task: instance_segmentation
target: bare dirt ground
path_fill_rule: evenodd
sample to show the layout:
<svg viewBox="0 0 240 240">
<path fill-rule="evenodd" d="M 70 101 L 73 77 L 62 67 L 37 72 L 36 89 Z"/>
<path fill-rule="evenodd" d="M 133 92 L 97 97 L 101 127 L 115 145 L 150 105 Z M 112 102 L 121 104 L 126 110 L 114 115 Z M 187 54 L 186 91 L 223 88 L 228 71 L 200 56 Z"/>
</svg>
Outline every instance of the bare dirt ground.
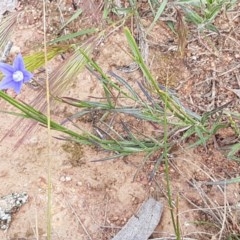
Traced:
<svg viewBox="0 0 240 240">
<path fill-rule="evenodd" d="M 131 156 L 121 159 L 99 162 L 91 162 L 110 155 L 98 149 L 54 139 L 51 147 L 52 161 L 52 240 L 99 239 L 111 239 L 139 208 L 144 200 L 151 196 L 164 203 L 164 214 L 152 238 L 173 236 L 174 232 L 166 199 L 166 184 L 163 165 L 159 166 L 152 181 L 148 179 L 157 159 L 152 159 L 139 171 L 144 155 Z M 157 23 L 149 38 L 151 70 L 160 83 L 164 83 L 164 77 L 171 72 L 170 85 L 178 91 L 178 95 L 188 107 L 200 114 L 232 100 L 230 107 L 238 110 L 239 99 L 233 92 L 225 90 L 238 88 L 237 75 L 239 74 L 240 44 L 239 16 L 233 19 L 234 11 L 226 17 L 222 16 L 216 20 L 218 26 L 223 28 L 220 35 L 209 35 L 204 39 L 191 36 L 192 32 L 188 33 L 190 40 L 185 60 L 178 58 L 175 52 L 177 48 L 176 38 L 163 21 Z M 198 239 L 227 239 L 226 232 L 240 233 L 239 225 L 240 217 L 239 211 L 240 191 L 238 183 L 224 186 L 202 184 L 210 181 L 234 177 L 238 176 L 240 168 L 238 163 L 227 159 L 221 147 L 227 144 L 223 140 L 233 135 L 232 129 L 218 132 L 215 140 L 210 142 L 206 147 L 199 147 L 187 150 L 186 145 L 181 145 L 172 153 L 170 174 L 172 185 L 172 190 L 176 205 L 182 236 Z M 15 149 L 15 144 L 22 135 L 23 127 L 9 132 L 17 118 L 13 116 L 0 113 L 0 131 L 2 136 L 9 134 L 0 142 L 0 195 L 4 196 L 12 192 L 27 192 L 30 200 L 14 215 L 10 228 L 5 232 L 0 232 L 0 239 L 46 239 L 47 213 L 47 166 L 48 142 L 46 129 L 39 126 L 24 141 L 19 147 Z M 37 1 L 26 1 L 20 5 L 21 15 L 12 37 L 14 44 L 10 58 L 17 52 L 28 53 L 30 47 L 43 41 L 41 14 L 41 3 Z M 126 39 L 121 28 L 116 30 L 95 49 L 93 56 L 104 71 L 118 71 L 117 66 L 129 65 L 132 61 L 129 52 Z M 98 80 L 84 69 L 62 95 L 87 100 L 91 96 L 101 96 L 102 93 L 98 85 Z M 88 10 L 87 22 L 95 25 L 101 18 L 99 2 L 89 1 L 89 5 L 80 6 Z M 59 13 L 56 2 L 48 3 L 48 25 L 53 29 L 49 33 L 49 38 L 59 24 Z M 26 85 L 17 99 L 30 103 L 39 91 Z M 61 119 L 70 113 L 74 114 L 74 109 L 58 106 L 53 109 L 53 119 Z M 126 79 L 132 82 L 141 77 L 141 73 L 137 71 L 133 73 L 119 73 Z M 65 1 L 62 5 L 64 14 L 71 16 L 73 12 L 71 1 Z M 13 109 L 0 99 L 1 111 Z M 63 62 L 60 58 L 51 63 L 50 70 Z M 224 212 L 233 217 L 224 219 Z M 146 25 L 150 24 L 148 18 L 143 19 Z M 141 129 L 149 126 L 141 123 Z M 55 131 L 52 136 L 60 136 Z M 169 50 L 169 45 L 173 46 L 173 50 Z M 240 5 L 234 10 L 239 11 Z"/>
</svg>

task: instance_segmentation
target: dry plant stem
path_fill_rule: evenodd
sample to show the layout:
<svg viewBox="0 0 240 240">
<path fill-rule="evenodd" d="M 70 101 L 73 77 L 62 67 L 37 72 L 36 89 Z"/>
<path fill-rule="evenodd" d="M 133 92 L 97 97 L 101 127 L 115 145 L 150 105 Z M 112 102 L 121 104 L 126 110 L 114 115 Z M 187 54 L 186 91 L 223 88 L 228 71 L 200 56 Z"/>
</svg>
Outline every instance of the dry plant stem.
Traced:
<svg viewBox="0 0 240 240">
<path fill-rule="evenodd" d="M 50 95 L 49 82 L 49 78 L 47 66 L 48 61 L 47 58 L 47 46 L 46 27 L 46 2 L 47 1 L 43 0 L 43 21 L 44 41 L 44 50 L 45 66 L 46 72 L 45 70 L 46 76 L 46 91 L 47 111 L 47 123 L 48 143 L 48 154 L 47 158 L 48 162 L 48 172 L 47 176 L 48 180 L 48 192 L 47 215 L 47 240 L 51 240 L 51 224 L 52 224 L 51 219 L 51 215 L 52 195 L 52 191 L 51 172 L 51 123 L 50 104 Z"/>
<path fill-rule="evenodd" d="M 163 238 L 155 238 L 150 240 L 176 240 L 176 238 L 174 237 L 165 237 Z M 182 240 L 197 240 L 194 238 L 182 238 Z"/>
<path fill-rule="evenodd" d="M 65 195 L 64 198 L 66 202 L 71 209 L 77 220 L 86 234 L 90 240 L 93 240 L 86 228 L 80 218 L 77 214 L 76 212 L 70 203 L 71 202 L 69 202 L 65 199 Z"/>
<path fill-rule="evenodd" d="M 59 1 L 57 1 L 57 6 L 59 11 L 60 19 L 61 24 L 64 25 L 65 21 L 64 23 L 64 18 L 60 5 Z M 62 30 L 64 31 L 64 35 L 68 34 L 67 33 L 65 28 Z"/>
<path fill-rule="evenodd" d="M 178 49 L 181 57 L 184 57 L 185 53 L 185 49 L 187 44 L 187 28 L 185 23 L 183 19 L 184 19 L 183 15 L 181 13 L 178 9 L 176 9 L 177 17 L 176 31 L 178 36 Z"/>
<path fill-rule="evenodd" d="M 36 240 L 39 240 L 39 236 L 38 225 L 38 221 L 37 208 L 35 208 L 35 224 L 36 222 L 35 227 L 35 232 Z M 35 207 L 36 205 L 36 198 L 35 200 Z"/>
<path fill-rule="evenodd" d="M 36 198 L 32 199 L 34 200 L 34 206 L 35 204 L 34 213 L 35 220 L 34 222 L 30 222 L 30 227 L 33 233 L 34 237 L 35 240 L 39 240 L 39 236 L 38 225 L 39 227 L 38 220 L 38 210 L 36 206 L 37 206 L 36 203 Z M 32 224 L 34 223 L 35 225 Z M 31 214 L 33 214 L 32 212 Z"/>
<path fill-rule="evenodd" d="M 228 201 L 227 202 L 226 184 L 222 187 L 218 186 L 218 190 L 222 193 L 224 198 L 224 202 L 223 206 L 219 206 L 216 202 L 212 201 L 203 190 L 201 186 L 203 184 L 196 182 L 188 181 L 189 185 L 190 184 L 196 189 L 204 203 L 204 207 L 197 206 L 197 205 L 193 203 L 190 199 L 183 194 L 181 194 L 181 196 L 194 206 L 196 209 L 192 209 L 192 211 L 201 211 L 206 213 L 212 217 L 216 222 L 216 227 L 218 227 L 219 231 L 216 235 L 217 239 L 222 239 L 223 234 L 224 234 L 229 223 L 228 221 L 229 213 L 230 212 L 231 212 Z M 194 163 L 186 160 L 187 164 L 193 164 L 195 169 L 197 169 L 203 172 L 206 176 L 212 180 L 214 180 L 209 173 L 203 170 L 203 168 L 207 169 L 205 168 L 207 167 L 203 165 L 202 167 L 198 166 Z M 180 173 L 185 176 L 186 172 L 183 173 L 174 163 L 172 163 L 172 167 L 178 171 Z M 182 215 L 185 212 L 181 212 Z M 185 157 L 184 159 L 181 160 L 185 160 Z"/>
<path fill-rule="evenodd" d="M 218 76 L 222 76 L 235 70 L 239 68 L 240 68 L 240 64 L 238 64 L 238 65 L 222 73 L 218 74 Z"/>
<path fill-rule="evenodd" d="M 223 215 L 222 220 L 222 226 L 219 233 L 219 239 L 222 239 L 222 236 L 226 226 L 226 222 L 227 210 L 227 206 L 226 208 L 227 203 L 226 188 L 226 184 L 224 187 L 224 207 L 222 217 Z"/>
<path fill-rule="evenodd" d="M 168 134 L 167 115 L 166 117 L 167 109 L 167 102 L 168 100 L 166 96 L 164 102 L 165 100 L 164 119 L 164 145 L 163 156 L 165 163 L 165 175 L 167 186 L 167 194 L 168 202 L 170 209 L 171 218 L 174 230 L 176 237 L 177 240 L 180 240 L 180 234 L 179 225 L 174 216 L 174 206 L 173 202 L 171 189 L 170 182 L 169 169 L 168 150 L 168 143 L 167 145 L 168 138 Z M 168 82 L 168 78 L 167 76 L 166 85 L 166 90 L 167 88 Z"/>
</svg>

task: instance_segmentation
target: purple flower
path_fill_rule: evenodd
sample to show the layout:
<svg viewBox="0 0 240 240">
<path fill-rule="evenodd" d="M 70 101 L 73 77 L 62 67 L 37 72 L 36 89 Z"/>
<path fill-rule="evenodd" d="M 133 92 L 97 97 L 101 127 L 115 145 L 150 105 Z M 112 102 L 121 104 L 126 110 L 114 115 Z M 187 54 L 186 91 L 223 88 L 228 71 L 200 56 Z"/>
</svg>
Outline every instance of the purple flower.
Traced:
<svg viewBox="0 0 240 240">
<path fill-rule="evenodd" d="M 22 58 L 21 54 L 18 54 L 14 60 L 12 66 L 8 64 L 0 62 L 0 70 L 5 76 L 0 83 L 0 90 L 5 89 L 11 88 L 18 94 L 20 93 L 23 83 L 26 83 L 30 81 L 33 76 L 33 74 L 26 70 L 24 64 L 23 58 Z"/>
</svg>

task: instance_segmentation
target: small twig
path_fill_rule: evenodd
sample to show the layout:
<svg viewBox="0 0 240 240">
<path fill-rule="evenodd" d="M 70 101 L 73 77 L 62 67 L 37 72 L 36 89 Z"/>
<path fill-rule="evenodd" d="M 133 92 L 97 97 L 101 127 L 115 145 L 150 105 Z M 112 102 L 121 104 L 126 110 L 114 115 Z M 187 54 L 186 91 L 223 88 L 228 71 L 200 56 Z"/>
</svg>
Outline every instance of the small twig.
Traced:
<svg viewBox="0 0 240 240">
<path fill-rule="evenodd" d="M 107 197 L 106 202 L 104 214 L 104 226 L 106 224 L 107 220 L 107 213 L 109 201 L 109 199 L 108 195 L 106 195 L 106 199 Z"/>
<path fill-rule="evenodd" d="M 81 226 L 84 231 L 90 240 L 93 240 L 86 228 L 80 218 L 77 214 L 76 212 L 70 203 L 70 202 L 65 199 L 66 202 L 69 207 L 70 207 L 78 222 Z M 66 197 L 65 196 L 63 192 L 64 198 Z"/>
<path fill-rule="evenodd" d="M 223 36 L 226 36 L 225 42 L 225 44 L 228 39 L 229 39 L 233 41 L 234 43 L 235 44 L 239 46 L 240 46 L 240 45 L 239 41 L 234 38 L 235 37 L 230 36 L 230 34 L 228 35 L 223 34 Z"/>
<path fill-rule="evenodd" d="M 64 25 L 65 24 L 64 17 L 62 13 L 62 12 L 59 1 L 57 1 L 57 5 L 59 12 L 61 24 Z M 65 35 L 67 34 L 65 27 L 63 30 Z"/>
<path fill-rule="evenodd" d="M 226 71 L 219 74 L 218 75 L 219 77 L 231 72 L 239 68 L 240 68 L 240 64 L 238 64 L 238 65 Z"/>
<path fill-rule="evenodd" d="M 225 228 L 226 219 L 227 211 L 226 205 L 227 205 L 226 189 L 226 186 L 224 186 L 223 197 L 224 195 L 224 207 L 222 216 L 223 216 L 222 222 L 222 226 L 220 231 L 219 234 L 219 239 L 222 239 L 223 232 Z"/>
<path fill-rule="evenodd" d="M 115 226 L 101 225 L 100 228 L 105 228 L 118 229 L 122 229 L 122 227 Z"/>
<path fill-rule="evenodd" d="M 210 110 L 213 110 L 215 106 L 216 91 L 216 80 L 215 82 L 216 78 L 216 72 L 214 71 L 213 71 L 212 75 L 213 73 L 212 84 L 212 96 L 211 94 L 212 101 L 210 105 L 211 105 Z"/>
<path fill-rule="evenodd" d="M 240 78 L 238 74 L 235 74 L 237 81 L 239 89 L 240 87 Z"/>
<path fill-rule="evenodd" d="M 162 238 L 158 238 L 148 239 L 151 240 L 175 240 L 178 238 L 174 237 L 164 237 Z M 196 240 L 198 239 L 192 238 L 180 238 L 183 240 Z"/>
</svg>

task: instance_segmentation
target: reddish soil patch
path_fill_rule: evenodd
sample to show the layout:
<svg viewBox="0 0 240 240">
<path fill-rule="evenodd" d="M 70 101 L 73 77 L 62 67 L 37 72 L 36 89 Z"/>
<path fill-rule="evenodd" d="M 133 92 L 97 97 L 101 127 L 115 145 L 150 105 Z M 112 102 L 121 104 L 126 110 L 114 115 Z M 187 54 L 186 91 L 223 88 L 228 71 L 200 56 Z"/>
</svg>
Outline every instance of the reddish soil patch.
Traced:
<svg viewBox="0 0 240 240">
<path fill-rule="evenodd" d="M 152 181 L 149 181 L 149 176 L 155 165 L 157 159 L 153 158 L 141 168 L 144 156 L 140 154 L 111 161 L 91 162 L 111 155 L 99 149 L 53 139 L 51 148 L 52 208 L 52 239 L 72 240 L 77 239 L 111 239 L 137 210 L 143 201 L 151 196 L 164 203 L 165 208 L 160 224 L 151 237 L 168 237 L 174 234 L 167 201 L 166 184 L 163 163 L 157 168 Z M 240 171 L 238 163 L 228 160 L 223 147 L 228 144 L 223 140 L 232 136 L 232 131 L 225 129 L 216 135 L 205 148 L 187 149 L 187 143 L 179 144 L 178 150 L 173 152 L 170 161 L 170 174 L 175 211 L 178 215 L 182 235 L 200 239 L 225 239 L 229 233 L 240 233 L 238 225 L 240 217 L 239 212 L 239 184 L 223 186 L 208 184 L 209 182 L 236 177 Z M 226 87 L 237 88 L 237 69 L 230 73 L 227 66 L 234 67 L 239 59 L 239 47 L 229 41 L 233 38 L 239 40 L 239 22 L 231 21 L 231 12 L 228 20 L 216 19 L 219 26 L 235 28 L 237 34 L 227 32 L 223 34 L 206 37 L 213 47 L 211 54 L 202 39 L 190 40 L 184 61 L 177 53 L 177 38 L 167 27 L 164 21 L 157 23 L 149 38 L 149 64 L 153 74 L 160 83 L 164 84 L 166 76 L 169 76 L 169 86 L 177 89 L 179 98 L 194 111 L 200 114 L 205 110 L 209 111 L 233 99 L 230 108 L 237 110 L 237 96 L 226 91 Z M 15 151 L 14 145 L 22 135 L 28 123 L 10 131 L 17 118 L 0 112 L 1 119 L 0 128 L 1 136 L 8 135 L 0 144 L 0 192 L 1 196 L 14 192 L 28 192 L 29 200 L 14 217 L 13 221 L 7 232 L 0 232 L 0 239 L 46 239 L 47 219 L 47 169 L 48 141 L 46 128 L 38 126 Z M 119 67 L 129 65 L 132 61 L 124 34 L 121 28 L 113 31 L 93 52 L 93 57 L 105 72 L 112 70 L 117 72 L 132 85 L 136 84 L 136 79 L 142 79 L 140 71 L 125 73 L 118 71 Z M 41 3 L 37 1 L 26 2 L 22 8 L 23 13 L 12 37 L 14 44 L 10 59 L 19 50 L 23 53 L 28 53 L 29 47 L 43 42 L 41 15 Z M 86 68 L 61 95 L 86 100 L 90 100 L 90 96 L 101 97 L 103 93 L 98 81 Z M 92 26 L 101 20 L 101 3 L 89 1 L 89 5 L 83 5 L 84 9 L 91 9 L 89 15 L 95 17 L 90 20 L 84 17 L 80 22 L 71 24 L 68 31 L 80 26 Z M 56 2 L 51 4 L 48 10 L 48 24 L 53 27 L 49 31 L 49 38 L 60 25 Z M 67 116 L 76 112 L 75 108 L 57 105 L 53 109 L 53 118 L 60 121 Z M 26 85 L 17 99 L 29 103 L 35 99 L 39 90 Z M 73 7 L 70 1 L 64 1 L 62 13 L 67 18 L 73 14 Z M 94 119 L 90 117 L 81 122 L 82 126 L 90 128 Z M 51 62 L 50 71 L 64 62 L 59 58 Z M 8 111 L 13 109 L 0 98 L 1 110 Z M 145 129 L 150 126 L 144 122 L 138 122 L 138 129 Z M 131 118 L 127 119 L 132 125 L 137 124 Z M 225 44 L 229 44 L 228 50 L 224 51 Z M 220 73 L 219 78 L 215 78 L 215 72 Z M 153 134 L 157 134 L 155 129 L 149 129 Z M 52 136 L 60 136 L 55 131 Z M 147 18 L 142 20 L 149 24 Z M 142 10 L 147 5 L 143 3 Z M 226 25 L 221 25 L 223 20 Z"/>
</svg>

